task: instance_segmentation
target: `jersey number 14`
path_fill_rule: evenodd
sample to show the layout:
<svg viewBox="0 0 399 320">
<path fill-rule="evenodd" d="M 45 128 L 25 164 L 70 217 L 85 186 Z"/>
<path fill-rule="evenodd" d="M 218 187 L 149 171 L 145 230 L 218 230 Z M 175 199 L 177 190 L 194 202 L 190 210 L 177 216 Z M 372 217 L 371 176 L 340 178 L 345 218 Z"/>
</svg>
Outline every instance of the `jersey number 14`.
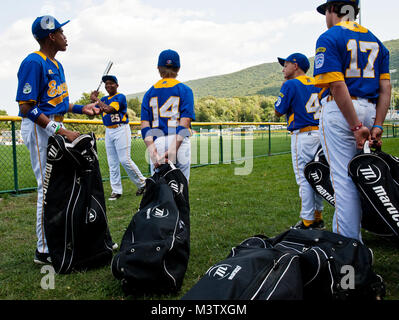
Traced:
<svg viewBox="0 0 399 320">
<path fill-rule="evenodd" d="M 156 97 L 151 98 L 150 103 L 149 103 L 152 109 L 153 115 L 152 128 L 159 127 L 159 117 L 168 119 L 168 127 L 178 127 L 178 121 L 180 116 L 179 109 L 180 97 L 171 96 L 159 109 L 158 102 L 158 98 Z"/>
</svg>

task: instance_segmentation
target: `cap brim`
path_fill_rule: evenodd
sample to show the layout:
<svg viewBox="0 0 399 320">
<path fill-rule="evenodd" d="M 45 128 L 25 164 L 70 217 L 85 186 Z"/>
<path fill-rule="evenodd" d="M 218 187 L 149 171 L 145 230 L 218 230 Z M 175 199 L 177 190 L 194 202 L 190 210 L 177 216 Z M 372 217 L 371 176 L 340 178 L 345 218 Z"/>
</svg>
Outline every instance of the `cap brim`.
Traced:
<svg viewBox="0 0 399 320">
<path fill-rule="evenodd" d="M 323 4 L 318 7 L 317 6 L 317 10 L 320 14 L 325 15 L 327 4 L 326 2 L 325 4 Z"/>
<path fill-rule="evenodd" d="M 286 60 L 287 59 L 279 58 L 278 59 L 278 63 L 279 61 L 280 65 L 284 67 Z"/>
<path fill-rule="evenodd" d="M 117 84 L 119 83 L 116 81 L 115 82 L 115 78 L 111 76 L 107 75 L 105 76 L 104 77 L 103 75 L 102 80 L 104 83 L 108 80 L 109 80 Z"/>
<path fill-rule="evenodd" d="M 67 20 L 67 21 L 61 24 L 60 25 L 58 29 L 57 30 L 65 25 L 71 21 L 69 20 Z"/>
</svg>

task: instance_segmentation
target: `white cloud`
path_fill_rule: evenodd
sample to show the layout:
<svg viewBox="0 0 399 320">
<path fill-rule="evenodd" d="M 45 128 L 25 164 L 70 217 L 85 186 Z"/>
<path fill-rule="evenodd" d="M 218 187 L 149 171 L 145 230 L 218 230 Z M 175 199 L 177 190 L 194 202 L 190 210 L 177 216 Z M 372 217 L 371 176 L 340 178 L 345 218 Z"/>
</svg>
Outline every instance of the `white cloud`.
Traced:
<svg viewBox="0 0 399 320">
<path fill-rule="evenodd" d="M 63 64 L 72 101 L 77 100 L 83 92 L 88 92 L 97 88 L 104 69 L 109 59 L 115 63 L 110 73 L 117 75 L 120 83 L 120 91 L 126 94 L 147 90 L 158 78 L 156 67 L 158 55 L 161 50 L 169 48 L 177 50 L 180 54 L 182 65 L 180 80 L 184 81 L 233 72 L 261 63 L 275 61 L 275 57 L 280 54 L 285 54 L 290 50 L 298 51 L 293 43 L 282 45 L 290 36 L 293 19 L 300 30 L 320 22 L 314 12 L 299 13 L 292 16 L 265 21 L 250 21 L 243 23 L 217 23 L 207 19 L 208 11 L 174 10 L 162 10 L 146 5 L 144 1 L 134 0 L 107 0 L 99 5 L 94 5 L 92 1 L 87 1 L 79 6 L 88 5 L 78 12 L 64 28 L 69 44 L 67 52 L 60 52 L 56 58 Z M 0 53 L 0 67 L 5 71 L 0 74 L 0 79 L 7 85 L 2 86 L 0 93 L 4 98 L 0 105 L 0 109 L 5 109 L 14 116 L 17 112 L 15 94 L 17 83 L 16 75 L 20 62 L 28 53 L 38 49 L 30 31 L 32 21 L 24 19 L 16 22 L 0 34 L 0 44 L 2 48 L 8 48 Z M 59 8 L 53 8 L 47 2 L 40 12 L 44 14 L 55 10 L 56 17 L 60 8 L 71 9 L 66 1 L 62 1 Z M 303 44 L 309 47 L 308 42 L 304 40 Z"/>
</svg>

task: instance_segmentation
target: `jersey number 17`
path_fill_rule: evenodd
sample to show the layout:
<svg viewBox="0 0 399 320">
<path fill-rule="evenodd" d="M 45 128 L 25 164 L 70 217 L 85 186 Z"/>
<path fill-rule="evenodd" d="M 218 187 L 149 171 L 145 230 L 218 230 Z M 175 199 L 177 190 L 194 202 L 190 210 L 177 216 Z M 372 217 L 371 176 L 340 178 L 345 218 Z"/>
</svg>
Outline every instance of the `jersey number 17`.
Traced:
<svg viewBox="0 0 399 320">
<path fill-rule="evenodd" d="M 354 39 L 350 39 L 347 44 L 347 50 L 351 52 L 351 56 L 350 67 L 346 71 L 346 78 L 358 78 L 362 77 L 362 71 L 359 67 L 359 58 L 358 54 L 359 54 L 358 48 L 360 48 L 360 53 L 365 53 L 369 52 L 368 57 L 368 62 L 366 66 L 363 71 L 363 78 L 375 78 L 375 74 L 374 65 L 378 55 L 379 51 L 379 45 L 377 42 L 373 42 L 361 41 L 358 42 Z"/>
</svg>

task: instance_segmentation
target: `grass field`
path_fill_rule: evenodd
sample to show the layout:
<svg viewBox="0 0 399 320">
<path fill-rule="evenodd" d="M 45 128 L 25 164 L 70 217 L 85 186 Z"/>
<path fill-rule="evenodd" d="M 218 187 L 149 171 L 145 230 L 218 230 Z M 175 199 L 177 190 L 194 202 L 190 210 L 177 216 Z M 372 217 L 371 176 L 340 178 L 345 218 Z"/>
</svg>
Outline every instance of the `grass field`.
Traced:
<svg viewBox="0 0 399 320">
<path fill-rule="evenodd" d="M 254 159 L 252 174 L 245 176 L 233 175 L 237 164 L 204 166 L 192 169 L 190 185 L 191 227 L 191 251 L 189 264 L 182 289 L 177 295 L 167 296 L 140 296 L 135 299 L 177 300 L 194 285 L 209 267 L 226 257 L 231 248 L 249 236 L 261 234 L 271 237 L 281 233 L 298 221 L 300 202 L 292 168 L 290 154 Z M 55 289 L 43 290 L 40 285 L 43 276 L 40 272 L 41 268 L 33 263 L 33 258 L 36 240 L 35 231 L 35 213 L 36 195 L 33 193 L 20 196 L 2 195 L 0 201 L 0 300 L 130 300 L 134 298 L 124 296 L 119 283 L 112 275 L 109 267 L 65 275 L 55 275 Z M 373 249 L 375 257 L 374 270 L 381 275 L 386 283 L 388 300 L 399 300 L 399 253 L 398 246 L 388 240 L 364 233 L 364 243 Z M 118 201 L 111 202 L 107 200 L 107 210 L 110 230 L 115 242 L 120 243 L 123 234 L 139 204 L 140 198 L 134 196 L 136 187 L 127 179 L 123 180 L 124 194 Z M 384 151 L 399 156 L 399 139 L 385 139 Z M 327 225 L 327 229 L 331 231 L 333 208 L 325 204 L 324 218 Z M 106 197 L 110 192 L 109 183 L 104 183 Z"/>
<path fill-rule="evenodd" d="M 269 146 L 269 137 L 266 131 L 263 133 L 246 137 L 239 135 L 233 136 L 225 135 L 221 142 L 219 136 L 194 136 L 191 138 L 192 146 L 192 166 L 214 163 L 218 163 L 223 159 L 224 162 L 240 158 L 256 156 L 262 156 L 272 153 L 288 152 L 290 147 L 290 137 L 287 131 L 281 132 L 273 132 Z M 16 146 L 17 170 L 17 175 L 18 189 L 22 190 L 36 187 L 36 181 L 31 166 L 28 148 L 21 144 Z M 0 193 L 7 193 L 16 189 L 15 185 L 13 153 L 12 146 L 8 145 L 0 145 L 0 166 L 2 169 L 0 172 Z M 140 137 L 139 139 L 132 139 L 131 156 L 133 160 L 145 176 L 149 174 L 149 167 L 146 157 L 146 149 L 143 141 Z M 97 149 L 99 157 L 100 169 L 104 180 L 109 179 L 108 165 L 104 139 L 97 141 Z M 125 170 L 121 169 L 121 173 L 126 176 Z M 223 152 L 224 158 L 220 157 Z M 250 150 L 251 154 L 246 155 Z M 246 149 L 249 142 L 250 144 Z"/>
</svg>

